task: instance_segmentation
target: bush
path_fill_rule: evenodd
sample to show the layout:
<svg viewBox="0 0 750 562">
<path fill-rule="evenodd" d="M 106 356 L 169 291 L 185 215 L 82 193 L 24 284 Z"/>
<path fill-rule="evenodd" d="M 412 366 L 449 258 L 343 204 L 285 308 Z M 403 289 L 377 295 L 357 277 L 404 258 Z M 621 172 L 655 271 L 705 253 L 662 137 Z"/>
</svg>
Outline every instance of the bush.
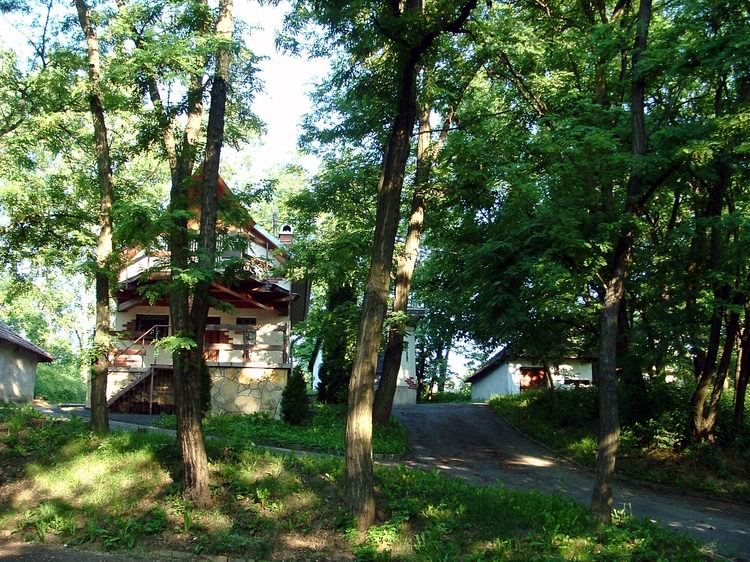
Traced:
<svg viewBox="0 0 750 562">
<path fill-rule="evenodd" d="M 281 407 L 282 418 L 288 423 L 294 425 L 301 425 L 309 418 L 310 412 L 307 391 L 307 386 L 301 369 L 295 367 L 292 371 L 282 394 Z"/>
<path fill-rule="evenodd" d="M 77 365 L 59 365 L 55 363 L 49 364 L 38 364 L 34 392 L 35 397 L 46 400 L 52 403 L 81 403 L 85 401 L 86 393 L 86 384 L 81 380 Z"/>
<path fill-rule="evenodd" d="M 465 403 L 471 401 L 471 391 L 468 387 L 459 391 L 447 391 L 434 393 L 429 401 L 432 403 Z"/>
</svg>

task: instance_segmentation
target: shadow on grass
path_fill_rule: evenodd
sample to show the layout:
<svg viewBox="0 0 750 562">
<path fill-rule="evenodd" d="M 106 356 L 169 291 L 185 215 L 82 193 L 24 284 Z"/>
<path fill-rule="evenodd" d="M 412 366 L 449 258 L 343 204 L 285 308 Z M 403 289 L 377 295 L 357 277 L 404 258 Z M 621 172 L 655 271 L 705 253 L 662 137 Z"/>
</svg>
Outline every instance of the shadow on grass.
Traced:
<svg viewBox="0 0 750 562">
<path fill-rule="evenodd" d="M 263 559 L 328 559 L 391 560 L 466 560 L 563 558 L 594 559 L 703 559 L 694 542 L 641 522 L 595 530 L 584 508 L 558 496 L 476 486 L 438 474 L 398 468 L 380 469 L 376 472 L 379 522 L 361 542 L 343 506 L 342 461 L 331 457 L 282 457 L 233 442 L 208 441 L 214 506 L 200 511 L 183 500 L 177 483 L 179 456 L 173 437 L 147 433 L 118 433 L 98 437 L 88 432 L 84 424 L 51 421 L 24 410 L 9 413 L 0 408 L 0 454 L 3 460 L 12 459 L 21 468 L 14 479 L 0 486 L 0 498 L 4 511 L 0 527 L 17 531 L 20 538 L 39 541 L 59 536 L 67 542 L 93 544 L 105 549 L 178 550 L 199 553 L 220 553 Z"/>
</svg>

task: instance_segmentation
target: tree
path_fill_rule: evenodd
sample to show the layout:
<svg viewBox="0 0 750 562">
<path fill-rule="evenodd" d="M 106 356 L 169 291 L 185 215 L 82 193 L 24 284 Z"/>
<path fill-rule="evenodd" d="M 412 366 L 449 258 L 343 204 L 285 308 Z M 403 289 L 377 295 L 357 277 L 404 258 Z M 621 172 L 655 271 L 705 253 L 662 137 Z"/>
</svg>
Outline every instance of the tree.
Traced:
<svg viewBox="0 0 750 562">
<path fill-rule="evenodd" d="M 476 0 L 471 0 L 461 6 L 456 16 L 448 22 L 440 21 L 434 27 L 406 39 L 405 44 L 396 44 L 396 67 L 400 73 L 396 85 L 398 95 L 388 141 L 384 149 L 381 175 L 378 186 L 378 205 L 370 266 L 365 289 L 357 341 L 357 346 L 350 384 L 346 439 L 346 505 L 355 516 L 359 530 L 364 531 L 374 522 L 375 512 L 372 475 L 372 410 L 374 378 L 382 326 L 385 315 L 396 231 L 399 223 L 400 197 L 416 114 L 416 77 L 421 59 L 441 32 L 459 30 L 476 6 Z M 395 27 L 385 32 L 386 37 L 392 40 L 403 32 L 398 26 L 421 20 L 421 7 L 407 4 L 403 12 L 394 5 L 389 16 Z"/>
<path fill-rule="evenodd" d="M 111 260 L 113 245 L 112 239 L 113 177 L 106 121 L 101 96 L 100 76 L 101 70 L 99 41 L 91 20 L 91 12 L 85 0 L 76 0 L 79 23 L 86 39 L 89 83 L 88 99 L 94 128 L 98 177 L 100 194 L 99 217 L 99 230 L 97 247 L 95 281 L 96 287 L 96 327 L 94 339 L 95 361 L 92 369 L 91 386 L 91 428 L 97 432 L 108 432 L 107 377 L 110 347 L 110 292 Z"/>
<path fill-rule="evenodd" d="M 417 262 L 421 235 L 424 224 L 426 201 L 425 192 L 428 188 L 433 162 L 442 149 L 453 120 L 453 109 L 449 111 L 443 122 L 443 127 L 435 144 L 431 143 L 430 106 L 424 106 L 421 111 L 419 121 L 416 170 L 407 232 L 403 250 L 397 261 L 397 266 L 393 310 L 395 314 L 406 315 L 408 309 L 409 295 Z M 373 423 L 386 426 L 390 418 L 403 351 L 404 337 L 407 326 L 405 321 L 391 323 L 389 327 L 380 383 L 375 398 L 373 410 Z"/>
<path fill-rule="evenodd" d="M 354 329 L 356 325 L 357 311 L 356 295 L 353 286 L 347 284 L 329 289 L 327 312 L 319 337 L 322 353 L 322 362 L 319 373 L 320 381 L 317 388 L 318 400 L 325 403 L 340 404 L 345 403 L 348 395 L 349 379 L 351 371 Z"/>
<path fill-rule="evenodd" d="M 310 412 L 307 391 L 307 385 L 305 381 L 302 369 L 300 367 L 293 369 L 282 394 L 281 409 L 283 419 L 288 423 L 294 425 L 300 425 L 309 418 Z"/>
</svg>

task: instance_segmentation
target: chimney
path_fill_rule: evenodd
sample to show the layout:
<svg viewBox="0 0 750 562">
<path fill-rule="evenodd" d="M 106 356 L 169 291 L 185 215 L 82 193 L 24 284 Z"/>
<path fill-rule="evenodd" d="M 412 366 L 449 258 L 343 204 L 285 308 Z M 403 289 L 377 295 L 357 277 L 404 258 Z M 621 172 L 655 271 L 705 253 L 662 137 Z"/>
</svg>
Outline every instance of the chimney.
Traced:
<svg viewBox="0 0 750 562">
<path fill-rule="evenodd" d="M 283 245 L 288 246 L 292 246 L 293 236 L 293 229 L 290 224 L 283 225 L 279 234 L 279 240 Z"/>
</svg>

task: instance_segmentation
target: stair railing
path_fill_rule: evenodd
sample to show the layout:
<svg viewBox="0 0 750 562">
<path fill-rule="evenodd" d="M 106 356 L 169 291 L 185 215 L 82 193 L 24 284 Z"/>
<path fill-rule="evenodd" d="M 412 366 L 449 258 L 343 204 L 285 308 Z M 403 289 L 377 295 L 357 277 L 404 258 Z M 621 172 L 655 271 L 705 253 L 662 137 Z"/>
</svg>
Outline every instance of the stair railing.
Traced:
<svg viewBox="0 0 750 562">
<path fill-rule="evenodd" d="M 135 339 L 129 345 L 124 348 L 120 349 L 111 359 L 110 363 L 114 363 L 115 360 L 122 355 L 131 348 L 136 345 L 145 345 L 145 337 L 153 331 L 159 328 L 171 328 L 171 325 L 154 325 Z M 143 364 L 143 358 L 142 361 Z"/>
</svg>

